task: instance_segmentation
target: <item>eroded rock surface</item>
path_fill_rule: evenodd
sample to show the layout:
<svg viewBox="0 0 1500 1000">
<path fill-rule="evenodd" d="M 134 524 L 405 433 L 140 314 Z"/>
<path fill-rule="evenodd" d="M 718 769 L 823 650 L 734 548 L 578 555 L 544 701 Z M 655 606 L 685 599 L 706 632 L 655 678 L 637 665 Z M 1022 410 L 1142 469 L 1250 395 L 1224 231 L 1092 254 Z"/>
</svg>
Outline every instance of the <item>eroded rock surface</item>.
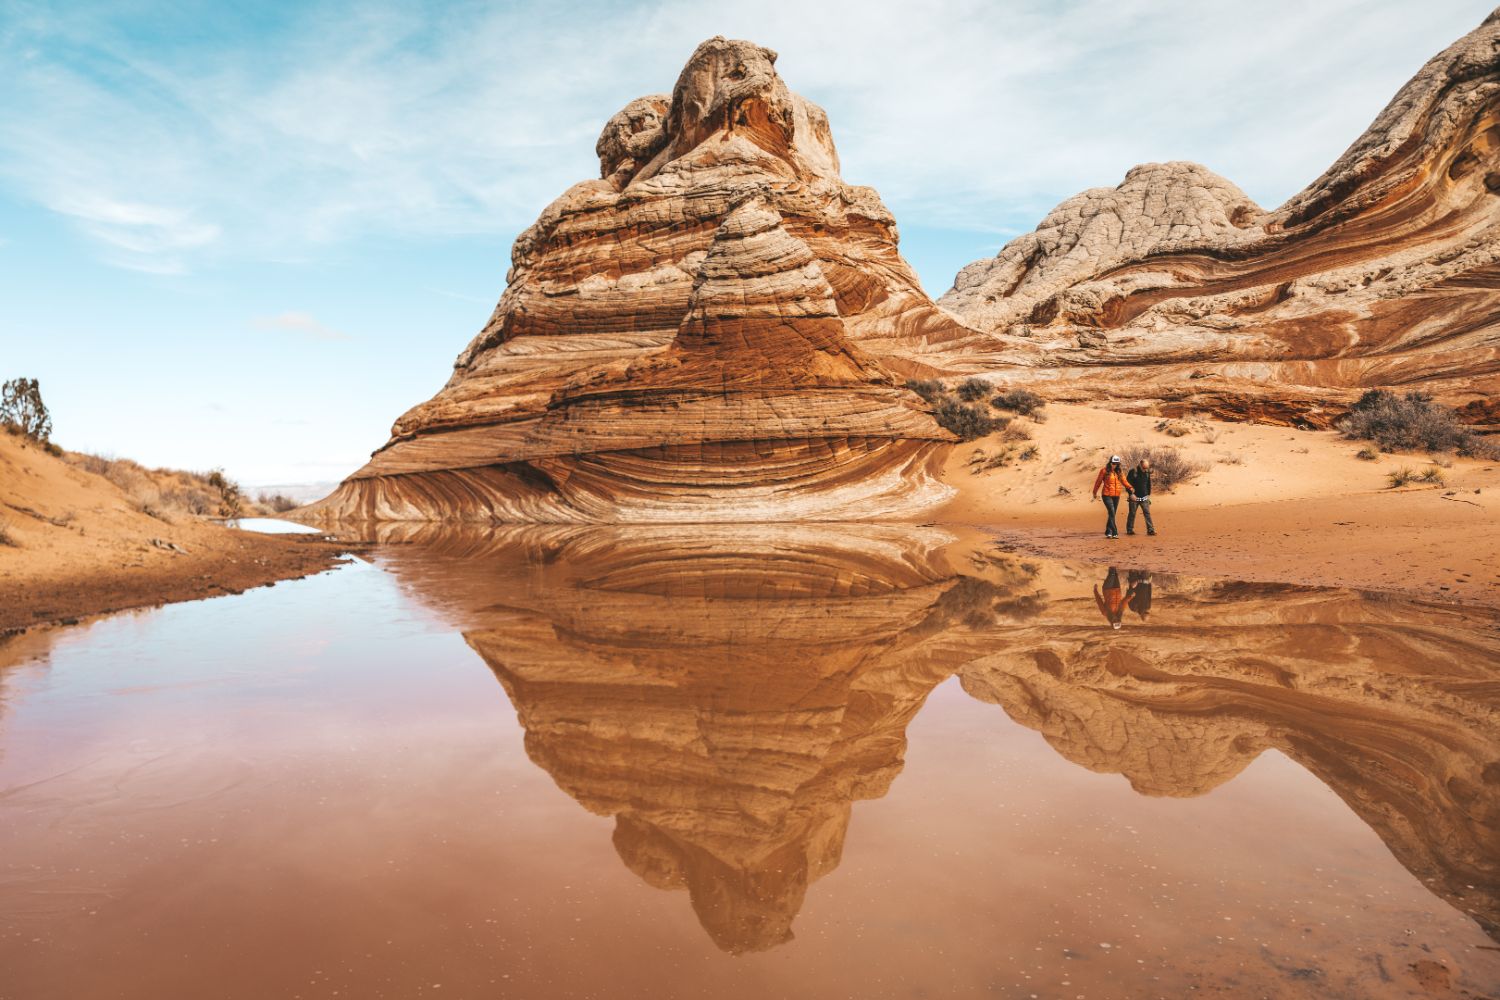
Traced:
<svg viewBox="0 0 1500 1000">
<path fill-rule="evenodd" d="M 1500 18 L 1495 16 L 1427 63 L 1329 171 L 1277 210 L 1263 211 L 1228 182 L 1195 163 L 1154 164 L 1134 169 L 1118 188 L 1090 190 L 1063 203 L 1033 232 L 1010 242 L 997 257 L 965 267 L 940 303 L 967 323 L 994 334 L 1029 339 L 1043 354 L 1029 371 L 997 367 L 1002 374 L 1029 382 L 1061 400 L 1176 400 L 1232 417 L 1325 423 L 1365 387 L 1420 387 L 1459 407 L 1500 391 Z M 994 366 L 968 348 L 945 356 L 952 371 Z"/>
<path fill-rule="evenodd" d="M 903 384 L 905 375 L 929 370 L 905 357 L 927 344 L 976 336 L 931 303 L 897 250 L 895 222 L 872 189 L 843 184 L 826 114 L 789 90 L 775 71 L 775 53 L 748 42 L 713 39 L 698 46 L 671 93 L 635 99 L 607 122 L 597 144 L 602 177 L 569 188 L 515 243 L 509 283 L 489 324 L 459 356 L 447 387 L 397 420 L 392 440 L 310 515 L 325 518 L 614 521 L 875 517 L 914 511 L 943 497 L 928 469 L 934 452 L 951 439 Z"/>
</svg>

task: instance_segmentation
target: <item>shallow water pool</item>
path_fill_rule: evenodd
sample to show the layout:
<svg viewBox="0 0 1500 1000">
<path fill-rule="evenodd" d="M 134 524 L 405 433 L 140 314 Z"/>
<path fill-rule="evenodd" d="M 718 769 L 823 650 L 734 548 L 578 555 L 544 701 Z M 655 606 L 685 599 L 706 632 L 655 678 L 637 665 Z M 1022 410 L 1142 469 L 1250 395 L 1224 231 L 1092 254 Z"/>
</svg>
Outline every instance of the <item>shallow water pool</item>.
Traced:
<svg viewBox="0 0 1500 1000">
<path fill-rule="evenodd" d="M 387 531 L 369 561 L 266 589 L 11 638 L 0 657 L 0 998 L 531 997 L 1180 997 L 1194 992 L 1230 996 L 1391 997 L 1500 992 L 1500 625 L 1496 615 L 1340 591 L 1204 581 L 1021 557 L 944 528 L 838 527 L 515 528 L 485 532 Z"/>
</svg>

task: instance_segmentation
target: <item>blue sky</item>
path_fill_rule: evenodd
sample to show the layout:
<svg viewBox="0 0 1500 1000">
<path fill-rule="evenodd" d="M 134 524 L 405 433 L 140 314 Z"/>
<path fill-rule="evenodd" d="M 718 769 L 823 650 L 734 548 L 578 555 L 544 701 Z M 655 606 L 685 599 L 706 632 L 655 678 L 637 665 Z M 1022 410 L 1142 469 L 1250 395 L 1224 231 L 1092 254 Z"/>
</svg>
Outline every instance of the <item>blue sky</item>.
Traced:
<svg viewBox="0 0 1500 1000">
<path fill-rule="evenodd" d="M 0 124 L 0 377 L 39 377 L 62 445 L 184 468 L 223 467 L 249 485 L 337 479 L 361 464 L 403 410 L 433 394 L 502 291 L 512 239 L 566 186 L 598 173 L 592 146 L 603 121 L 634 96 L 667 91 L 696 43 L 714 34 L 748 38 L 777 50 L 788 85 L 828 109 L 848 182 L 875 185 L 900 222 L 903 249 L 932 295 L 945 291 L 957 269 L 1034 226 L 1052 205 L 1086 187 L 1116 184 L 1138 162 L 1193 159 L 1228 177 L 1264 206 L 1273 208 L 1323 172 L 1425 60 L 1477 25 L 1491 8 L 1458 0 L 1258 0 L 845 2 L 409 3 L 5 0 L 0 6 L 0 75 L 9 90 Z"/>
</svg>

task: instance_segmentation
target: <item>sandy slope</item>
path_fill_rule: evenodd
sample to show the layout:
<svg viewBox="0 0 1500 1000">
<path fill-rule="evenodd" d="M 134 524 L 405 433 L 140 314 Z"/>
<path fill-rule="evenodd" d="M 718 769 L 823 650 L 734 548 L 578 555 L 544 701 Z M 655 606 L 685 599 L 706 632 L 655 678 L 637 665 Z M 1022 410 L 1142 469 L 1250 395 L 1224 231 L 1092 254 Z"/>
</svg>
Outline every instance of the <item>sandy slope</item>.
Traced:
<svg viewBox="0 0 1500 1000">
<path fill-rule="evenodd" d="M 233 592 L 319 571 L 330 566 L 342 549 L 324 542 L 291 536 L 258 535 L 183 516 L 169 522 L 141 512 L 117 486 L 102 477 L 74 467 L 15 436 L 0 433 L 0 529 L 10 541 L 0 545 L 0 631 L 109 611 Z"/>
<path fill-rule="evenodd" d="M 1174 438 L 1155 429 L 1159 418 L 1057 404 L 1047 407 L 1045 424 L 1022 420 L 1040 454 L 1028 462 L 1013 460 L 1004 468 L 975 473 L 967 463 L 976 448 L 992 454 L 1003 445 L 995 436 L 957 448 L 947 463 L 944 479 L 960 493 L 932 516 L 933 520 L 990 527 L 1020 549 L 1185 574 L 1362 588 L 1500 606 L 1500 462 L 1457 459 L 1443 472 L 1448 485 L 1386 489 L 1385 472 L 1403 466 L 1421 470 L 1431 464 L 1424 456 L 1384 456 L 1373 462 L 1354 457 L 1362 446 L 1328 432 L 1206 421 L 1189 436 Z M 1172 446 L 1212 466 L 1189 484 L 1154 498 L 1153 509 L 1160 535 L 1103 539 L 1103 508 L 1089 497 L 1095 473 L 1110 453 L 1136 443 Z M 1029 442 L 1011 444 L 1017 452 Z"/>
</svg>

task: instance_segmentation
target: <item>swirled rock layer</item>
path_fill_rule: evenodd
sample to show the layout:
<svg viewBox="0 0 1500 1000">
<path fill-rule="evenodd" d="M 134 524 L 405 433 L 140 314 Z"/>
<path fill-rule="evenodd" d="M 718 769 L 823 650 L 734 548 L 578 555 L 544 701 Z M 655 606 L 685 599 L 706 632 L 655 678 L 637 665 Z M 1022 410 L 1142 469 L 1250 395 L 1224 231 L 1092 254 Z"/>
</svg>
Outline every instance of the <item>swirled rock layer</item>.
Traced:
<svg viewBox="0 0 1500 1000">
<path fill-rule="evenodd" d="M 448 385 L 396 421 L 390 442 L 309 515 L 316 518 L 581 522 L 862 518 L 907 514 L 942 498 L 930 465 L 949 437 L 897 376 L 929 371 L 908 357 L 922 345 L 976 336 L 929 301 L 898 251 L 894 221 L 872 189 L 843 184 L 825 113 L 788 90 L 774 69 L 775 53 L 747 42 L 714 38 L 697 48 L 671 93 L 634 100 L 607 123 L 597 143 L 602 178 L 571 187 L 516 241 L 508 285 L 490 322 L 460 355 Z"/>
<path fill-rule="evenodd" d="M 1000 337 L 1028 340 L 1042 353 L 1031 370 L 1009 373 L 1033 383 L 1048 383 L 1055 398 L 1081 400 L 1179 400 L 1230 416 L 1324 423 L 1362 390 L 1374 387 L 1420 387 L 1459 407 L 1500 393 L 1500 17 L 1499 13 L 1423 66 L 1368 129 L 1325 174 L 1274 212 L 1261 209 L 1228 181 L 1193 163 L 1150 164 L 1133 169 L 1118 188 L 1089 190 L 1057 206 L 1035 231 L 1013 240 L 994 258 L 966 266 L 939 303 L 970 325 Z M 969 349 L 945 356 L 952 371 L 984 367 Z"/>
</svg>

